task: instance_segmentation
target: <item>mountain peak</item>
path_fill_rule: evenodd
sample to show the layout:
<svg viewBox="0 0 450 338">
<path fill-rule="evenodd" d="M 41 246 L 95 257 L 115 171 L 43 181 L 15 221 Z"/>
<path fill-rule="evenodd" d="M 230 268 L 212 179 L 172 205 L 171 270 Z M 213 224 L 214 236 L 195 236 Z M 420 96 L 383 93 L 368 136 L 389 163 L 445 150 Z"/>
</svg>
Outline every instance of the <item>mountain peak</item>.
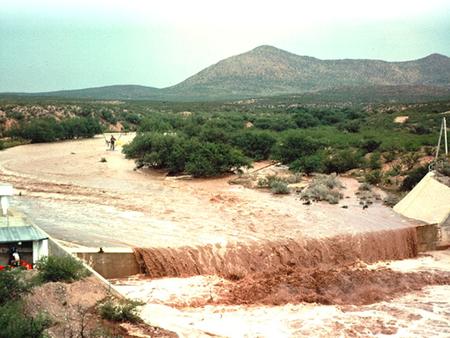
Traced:
<svg viewBox="0 0 450 338">
<path fill-rule="evenodd" d="M 278 51 L 281 50 L 273 46 L 269 45 L 261 45 L 257 47 L 252 50 L 253 51 Z"/>
<path fill-rule="evenodd" d="M 437 53 L 433 53 L 423 58 L 425 60 L 447 60 L 450 58 L 442 54 Z"/>
<path fill-rule="evenodd" d="M 249 51 L 249 53 L 256 54 L 290 54 L 290 53 L 286 51 L 273 46 L 267 45 L 261 45 Z"/>
</svg>

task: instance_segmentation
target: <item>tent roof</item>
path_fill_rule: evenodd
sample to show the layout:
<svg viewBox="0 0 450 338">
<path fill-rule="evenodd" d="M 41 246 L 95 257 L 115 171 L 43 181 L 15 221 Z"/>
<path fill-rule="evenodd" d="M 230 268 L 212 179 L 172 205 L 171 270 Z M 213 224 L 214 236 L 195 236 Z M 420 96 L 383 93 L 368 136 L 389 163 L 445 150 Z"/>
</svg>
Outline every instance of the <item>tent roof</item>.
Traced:
<svg viewBox="0 0 450 338">
<path fill-rule="evenodd" d="M 438 181 L 433 172 L 429 172 L 399 203 L 394 206 L 394 210 L 401 215 L 411 218 L 423 221 L 429 224 L 439 224 L 445 221 L 450 216 L 450 187 Z"/>
</svg>

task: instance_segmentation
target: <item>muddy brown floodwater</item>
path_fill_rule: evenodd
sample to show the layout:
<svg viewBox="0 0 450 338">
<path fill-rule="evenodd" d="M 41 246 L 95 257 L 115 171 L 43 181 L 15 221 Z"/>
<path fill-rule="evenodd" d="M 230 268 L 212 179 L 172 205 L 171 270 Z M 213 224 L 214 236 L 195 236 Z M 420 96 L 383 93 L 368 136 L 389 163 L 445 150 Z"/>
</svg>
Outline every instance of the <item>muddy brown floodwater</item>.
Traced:
<svg viewBox="0 0 450 338">
<path fill-rule="evenodd" d="M 232 176 L 206 180 L 183 180 L 150 170 L 135 170 L 133 161 L 126 160 L 120 151 L 120 145 L 130 141 L 133 134 L 120 137 L 118 151 L 107 150 L 102 136 L 87 140 L 19 146 L 0 152 L 0 181 L 11 183 L 20 194 L 14 198 L 13 205 L 64 245 L 71 247 L 133 247 L 139 262 L 153 280 L 140 280 L 130 285 L 125 281 L 120 282 L 123 287 L 142 291 L 137 297 L 160 305 L 149 304 L 144 307 L 143 315 L 152 325 L 174 328 L 182 335 L 197 336 L 206 333 L 228 336 L 281 336 L 314 335 L 338 335 L 362 335 L 400 333 L 400 326 L 389 323 L 380 324 L 376 330 L 366 331 L 368 321 L 363 313 L 375 313 L 382 305 L 386 311 L 396 311 L 396 302 L 408 302 L 410 296 L 425 304 L 428 296 L 430 307 L 441 309 L 436 303 L 439 297 L 448 292 L 448 276 L 445 271 L 408 274 L 386 270 L 374 272 L 356 268 L 361 264 L 385 260 L 414 258 L 417 254 L 416 222 L 404 218 L 377 202 L 364 210 L 355 196 L 359 183 L 351 178 L 340 178 L 345 187 L 343 191 L 345 198 L 337 205 L 322 203 L 304 205 L 295 194 L 280 196 L 227 183 Z M 149 293 L 174 284 L 187 295 L 202 290 L 194 303 L 189 300 L 191 296 L 179 297 L 177 302 L 163 301 Z M 373 291 L 361 297 L 366 281 Z M 439 320 L 448 315 L 448 306 L 444 304 Z M 390 281 L 399 288 L 381 288 Z M 329 303 L 331 308 L 304 302 Z M 273 315 L 281 321 L 271 320 L 273 327 L 266 324 Z M 184 290 L 177 283 L 191 285 Z M 148 311 L 156 311 L 151 319 Z M 342 315 L 352 319 L 341 321 Z M 319 326 L 316 322 L 319 317 L 323 319 Z"/>
</svg>

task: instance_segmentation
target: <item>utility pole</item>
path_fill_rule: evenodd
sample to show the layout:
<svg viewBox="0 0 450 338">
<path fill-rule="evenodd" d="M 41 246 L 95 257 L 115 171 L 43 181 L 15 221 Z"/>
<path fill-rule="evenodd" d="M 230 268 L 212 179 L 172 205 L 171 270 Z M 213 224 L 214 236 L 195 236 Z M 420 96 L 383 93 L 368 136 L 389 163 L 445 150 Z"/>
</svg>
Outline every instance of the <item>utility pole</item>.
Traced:
<svg viewBox="0 0 450 338">
<path fill-rule="evenodd" d="M 447 157 L 448 155 L 448 147 L 447 134 L 446 117 L 443 117 L 443 125 L 444 135 L 445 149 L 445 153 Z"/>
<path fill-rule="evenodd" d="M 444 141 L 445 155 L 448 156 L 448 145 L 447 134 L 446 117 L 443 117 L 442 123 L 441 125 L 439 138 L 437 148 L 435 161 L 437 162 L 441 145 L 442 136 L 444 137 Z"/>
</svg>

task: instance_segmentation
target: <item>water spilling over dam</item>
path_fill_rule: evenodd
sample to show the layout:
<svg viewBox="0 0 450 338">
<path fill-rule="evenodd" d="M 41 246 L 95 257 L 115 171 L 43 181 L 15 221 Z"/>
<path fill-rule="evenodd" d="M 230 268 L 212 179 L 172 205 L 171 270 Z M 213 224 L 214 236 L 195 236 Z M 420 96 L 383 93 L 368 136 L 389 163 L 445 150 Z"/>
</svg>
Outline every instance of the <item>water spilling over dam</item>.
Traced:
<svg viewBox="0 0 450 338">
<path fill-rule="evenodd" d="M 152 278 L 171 277 L 182 277 L 198 275 L 206 275 L 239 276 L 261 271 L 273 271 L 283 267 L 310 268 L 324 266 L 346 266 L 360 261 L 370 263 L 382 260 L 389 260 L 411 258 L 416 256 L 418 251 L 416 228 L 402 228 L 404 229 L 387 230 L 376 232 L 319 239 L 308 239 L 277 241 L 271 241 L 243 244 L 229 244 L 225 247 L 218 245 L 209 245 L 201 247 L 159 248 L 133 248 L 137 260 L 145 274 Z"/>
</svg>

